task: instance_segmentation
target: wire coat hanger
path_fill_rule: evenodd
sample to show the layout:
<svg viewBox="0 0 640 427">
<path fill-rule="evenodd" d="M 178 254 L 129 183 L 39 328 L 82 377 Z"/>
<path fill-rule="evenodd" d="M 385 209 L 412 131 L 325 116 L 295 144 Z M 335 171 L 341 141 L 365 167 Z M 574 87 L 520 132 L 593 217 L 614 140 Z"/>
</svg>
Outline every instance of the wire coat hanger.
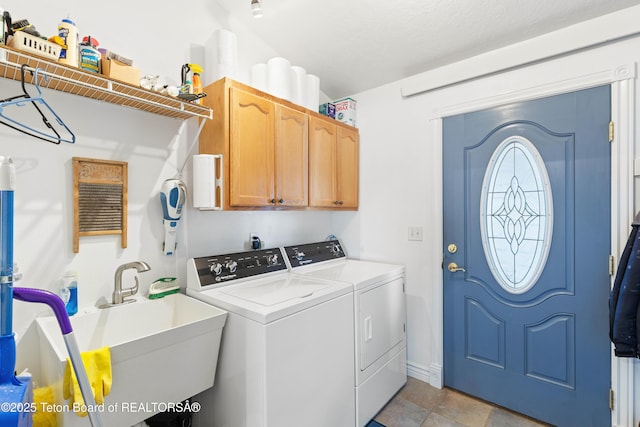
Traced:
<svg viewBox="0 0 640 427">
<path fill-rule="evenodd" d="M 30 136 L 49 142 L 56 144 L 62 142 L 75 143 L 75 136 L 73 133 L 52 108 L 43 98 L 41 89 L 38 84 L 39 73 L 40 69 L 36 68 L 33 71 L 29 70 L 33 76 L 32 82 L 38 93 L 37 97 L 31 96 L 26 89 L 25 80 L 25 71 L 27 64 L 21 65 L 21 83 L 23 94 L 8 98 L 0 101 L 0 124 L 4 125 Z M 24 107 L 27 103 L 31 104 L 39 114 L 44 125 L 50 132 L 46 132 L 33 128 L 28 125 L 10 117 L 5 114 L 5 107 Z M 57 123 L 60 126 L 65 129 L 70 136 L 63 138 L 55 128 L 53 123 Z M 46 110 L 53 116 L 53 120 L 49 120 L 45 114 Z"/>
</svg>

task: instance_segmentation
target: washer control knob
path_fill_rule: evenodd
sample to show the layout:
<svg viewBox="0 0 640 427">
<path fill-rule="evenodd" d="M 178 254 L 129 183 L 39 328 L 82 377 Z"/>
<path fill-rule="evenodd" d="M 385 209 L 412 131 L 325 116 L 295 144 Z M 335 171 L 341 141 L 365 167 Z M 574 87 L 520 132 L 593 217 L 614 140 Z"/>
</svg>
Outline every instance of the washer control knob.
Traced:
<svg viewBox="0 0 640 427">
<path fill-rule="evenodd" d="M 337 244 L 332 244 L 330 249 L 333 254 L 337 256 L 338 255 L 340 254 L 341 250 L 339 245 Z"/>
<path fill-rule="evenodd" d="M 237 262 L 233 260 L 228 260 L 225 266 L 230 273 L 235 273 L 237 268 Z"/>
<path fill-rule="evenodd" d="M 216 262 L 210 266 L 210 272 L 215 275 L 219 275 L 222 271 L 222 267 L 223 268 L 221 264 Z"/>
<path fill-rule="evenodd" d="M 270 254 L 266 256 L 267 265 L 272 266 L 277 264 L 278 262 L 278 255 L 276 254 Z"/>
</svg>

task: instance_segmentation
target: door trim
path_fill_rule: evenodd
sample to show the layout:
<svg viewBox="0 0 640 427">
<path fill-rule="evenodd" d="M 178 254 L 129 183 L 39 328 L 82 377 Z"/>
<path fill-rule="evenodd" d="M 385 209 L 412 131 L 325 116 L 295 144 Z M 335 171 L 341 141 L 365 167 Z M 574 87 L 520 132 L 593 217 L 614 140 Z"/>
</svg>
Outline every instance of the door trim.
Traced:
<svg viewBox="0 0 640 427">
<path fill-rule="evenodd" d="M 611 84 L 611 115 L 616 127 L 615 136 L 611 149 L 611 252 L 616 260 L 620 258 L 630 231 L 630 225 L 640 205 L 640 199 L 634 203 L 635 183 L 634 173 L 640 174 L 640 158 L 637 173 L 634 169 L 635 143 L 635 97 L 636 63 L 629 63 L 569 79 L 527 88 L 521 90 L 478 99 L 463 103 L 451 105 L 444 105 L 430 117 L 431 128 L 435 154 L 441 159 L 443 142 L 442 121 L 446 117 L 496 107 L 510 103 L 557 95 L 607 84 Z M 634 425 L 635 384 L 636 370 L 634 360 L 617 358 L 612 355 L 611 372 L 611 386 L 614 392 L 615 404 L 612 413 L 612 427 Z M 429 383 L 438 388 L 443 388 L 444 343 L 443 336 L 444 319 L 443 300 L 443 279 L 441 274 L 435 286 L 430 308 L 434 321 L 440 323 L 434 325 L 434 344 L 429 372 Z M 440 172 L 434 175 L 440 180 L 436 184 L 441 210 L 443 205 L 442 182 L 442 162 L 439 162 Z M 442 232 L 434 237 L 439 248 L 443 247 Z M 443 231 L 443 219 L 441 213 L 438 218 L 439 222 L 439 229 Z M 615 277 L 611 277 L 611 286 Z"/>
</svg>

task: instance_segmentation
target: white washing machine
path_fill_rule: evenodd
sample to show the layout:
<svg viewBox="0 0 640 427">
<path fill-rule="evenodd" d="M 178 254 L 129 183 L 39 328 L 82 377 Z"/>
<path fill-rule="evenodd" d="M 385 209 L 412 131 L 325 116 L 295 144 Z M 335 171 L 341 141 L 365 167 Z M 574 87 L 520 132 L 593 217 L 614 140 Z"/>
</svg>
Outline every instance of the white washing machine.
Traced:
<svg viewBox="0 0 640 427">
<path fill-rule="evenodd" d="M 223 331 L 215 386 L 195 397 L 203 407 L 194 417 L 194 427 L 248 427 L 355 426 L 355 394 L 353 388 L 354 369 L 353 288 L 349 284 L 293 275 L 289 271 L 280 248 L 195 258 L 188 261 L 187 294 L 228 311 L 227 322 Z"/>
<path fill-rule="evenodd" d="M 385 405 L 407 381 L 406 357 L 406 302 L 404 284 L 404 266 L 391 264 L 348 259 L 340 242 L 336 240 L 284 247 L 284 251 L 293 273 L 306 277 L 351 284 L 354 290 L 355 356 L 356 422 L 358 427 L 365 426 Z"/>
</svg>

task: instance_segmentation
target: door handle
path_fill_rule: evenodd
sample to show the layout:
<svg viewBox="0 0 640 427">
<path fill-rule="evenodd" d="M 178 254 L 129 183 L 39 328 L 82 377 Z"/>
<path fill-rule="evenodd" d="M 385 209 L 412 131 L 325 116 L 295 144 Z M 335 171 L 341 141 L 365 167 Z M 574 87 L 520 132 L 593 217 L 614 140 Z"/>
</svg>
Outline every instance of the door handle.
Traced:
<svg viewBox="0 0 640 427">
<path fill-rule="evenodd" d="M 463 268 L 458 266 L 455 262 L 450 262 L 447 267 L 450 272 L 457 272 L 462 271 L 460 272 L 465 272 L 467 271 Z"/>
</svg>

